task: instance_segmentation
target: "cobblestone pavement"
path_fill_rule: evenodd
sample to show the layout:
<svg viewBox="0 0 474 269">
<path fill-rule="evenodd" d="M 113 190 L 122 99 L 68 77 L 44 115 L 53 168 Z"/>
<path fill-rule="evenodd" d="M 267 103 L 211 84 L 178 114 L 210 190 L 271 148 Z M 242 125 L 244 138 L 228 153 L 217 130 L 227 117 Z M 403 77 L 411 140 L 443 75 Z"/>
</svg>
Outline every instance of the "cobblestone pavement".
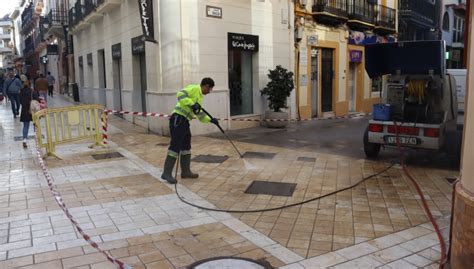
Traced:
<svg viewBox="0 0 474 269">
<path fill-rule="evenodd" d="M 110 142 L 109 148 L 88 149 L 90 143 L 84 142 L 58 146 L 57 152 L 64 160 L 48 158 L 47 162 L 58 189 L 71 212 L 81 226 L 102 248 L 136 268 L 183 268 L 199 260 L 220 256 L 244 257 L 269 262 L 273 267 L 294 268 L 416 268 L 421 267 L 435 268 L 440 255 L 437 238 L 422 209 L 420 198 L 397 164 L 386 172 L 361 184 L 353 189 L 309 203 L 285 209 L 259 213 L 224 213 L 201 210 L 183 203 L 176 196 L 174 187 L 159 180 L 169 138 L 152 134 L 117 117 L 111 117 L 109 130 Z M 287 148 L 283 145 L 262 145 L 239 142 L 235 144 L 241 151 L 267 153 L 266 158 L 239 158 L 227 141 L 201 136 L 193 137 L 193 158 L 201 155 L 228 156 L 223 163 L 192 162 L 192 169 L 200 173 L 199 179 L 179 179 L 178 190 L 185 199 L 201 206 L 233 210 L 264 209 L 303 201 L 348 186 L 388 166 L 387 162 L 367 161 L 339 155 Z M 0 268 L 116 268 L 105 257 L 86 243 L 59 208 L 50 192 L 34 154 L 34 140 L 29 140 L 29 149 L 23 149 L 20 141 L 14 141 L 15 137 L 21 135 L 21 123 L 12 117 L 9 107 L 2 103 L 0 107 L 0 249 Z M 418 167 L 410 167 L 422 188 L 446 238 L 448 233 L 452 186 L 446 181 L 446 177 L 456 175 L 455 171 Z M 247 187 L 255 180 L 297 184 L 292 197 L 260 194 L 245 194 Z M 51 106 L 71 105 L 64 97 L 57 96 L 49 102 Z M 92 154 L 119 152 L 114 158 L 95 160 Z"/>
</svg>

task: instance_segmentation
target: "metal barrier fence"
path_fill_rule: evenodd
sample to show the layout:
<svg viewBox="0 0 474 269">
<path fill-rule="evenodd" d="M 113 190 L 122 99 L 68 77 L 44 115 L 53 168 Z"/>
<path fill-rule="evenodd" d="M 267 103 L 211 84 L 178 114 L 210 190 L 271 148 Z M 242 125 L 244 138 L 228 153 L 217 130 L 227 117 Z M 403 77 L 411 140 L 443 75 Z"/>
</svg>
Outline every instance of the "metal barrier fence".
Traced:
<svg viewBox="0 0 474 269">
<path fill-rule="evenodd" d="M 55 152 L 56 146 L 61 144 L 90 139 L 95 142 L 89 147 L 102 146 L 106 146 L 102 142 L 102 134 L 100 121 L 107 121 L 106 113 L 103 113 L 104 107 L 100 105 L 80 105 L 76 106 L 53 108 L 49 108 L 38 111 L 33 115 L 33 119 L 36 135 L 38 138 L 39 147 L 46 148 L 46 156 L 52 156 L 61 159 Z M 45 135 L 43 140 L 44 133 Z"/>
</svg>

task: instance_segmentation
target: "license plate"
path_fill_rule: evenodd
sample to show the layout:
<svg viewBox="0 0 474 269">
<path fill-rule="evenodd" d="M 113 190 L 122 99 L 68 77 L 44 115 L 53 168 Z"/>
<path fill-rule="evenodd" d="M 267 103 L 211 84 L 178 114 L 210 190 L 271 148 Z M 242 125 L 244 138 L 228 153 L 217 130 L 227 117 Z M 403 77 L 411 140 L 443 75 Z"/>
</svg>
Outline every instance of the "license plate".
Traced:
<svg viewBox="0 0 474 269">
<path fill-rule="evenodd" d="M 417 145 L 417 138 L 415 137 L 406 137 L 402 136 L 398 138 L 401 145 L 402 144 L 413 145 Z M 386 136 L 385 138 L 385 142 L 391 144 L 396 144 L 397 142 L 397 137 L 395 136 Z"/>
</svg>

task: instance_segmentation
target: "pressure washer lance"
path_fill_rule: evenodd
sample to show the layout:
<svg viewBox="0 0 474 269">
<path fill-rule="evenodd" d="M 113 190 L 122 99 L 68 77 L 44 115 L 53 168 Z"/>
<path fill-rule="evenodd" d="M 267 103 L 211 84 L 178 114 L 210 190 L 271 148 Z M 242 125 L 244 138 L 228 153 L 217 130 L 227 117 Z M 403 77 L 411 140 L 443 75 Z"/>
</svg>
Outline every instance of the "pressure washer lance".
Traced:
<svg viewBox="0 0 474 269">
<path fill-rule="evenodd" d="M 239 154 L 240 158 L 243 158 L 243 156 L 233 142 L 230 138 L 225 132 L 221 126 L 217 123 L 216 125 L 229 141 L 232 145 L 238 154 Z M 205 109 L 201 107 L 200 109 L 211 118 L 213 118 Z"/>
</svg>

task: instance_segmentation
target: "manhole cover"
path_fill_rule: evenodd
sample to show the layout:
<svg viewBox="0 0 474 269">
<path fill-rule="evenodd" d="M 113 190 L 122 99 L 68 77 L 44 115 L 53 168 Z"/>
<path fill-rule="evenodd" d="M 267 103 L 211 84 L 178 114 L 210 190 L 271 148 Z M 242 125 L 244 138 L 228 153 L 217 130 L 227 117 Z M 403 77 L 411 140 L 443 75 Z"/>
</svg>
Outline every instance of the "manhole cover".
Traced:
<svg viewBox="0 0 474 269">
<path fill-rule="evenodd" d="M 23 137 L 21 136 L 15 136 L 14 139 L 14 141 L 22 141 L 23 139 Z M 30 135 L 29 137 L 28 135 L 28 139 L 35 139 L 35 136 L 34 135 Z M 42 134 L 42 138 L 44 139 L 44 137 Z"/>
<path fill-rule="evenodd" d="M 245 152 L 243 155 L 244 158 L 252 158 L 269 159 L 273 159 L 276 154 L 275 153 L 257 152 Z"/>
<path fill-rule="evenodd" d="M 124 157 L 121 153 L 117 152 L 109 152 L 111 153 L 95 154 L 91 155 L 95 160 L 99 160 L 108 159 Z"/>
<path fill-rule="evenodd" d="M 293 193 L 297 184 L 293 183 L 270 182 L 266 181 L 253 181 L 251 185 L 249 186 L 245 192 L 245 193 L 252 194 L 262 194 L 278 196 L 292 196 Z"/>
<path fill-rule="evenodd" d="M 228 159 L 230 157 L 226 156 L 208 155 L 198 155 L 191 160 L 195 162 L 210 163 L 222 163 Z"/>
<path fill-rule="evenodd" d="M 299 157 L 298 156 L 297 161 L 310 162 L 315 162 L 316 160 L 316 158 L 314 157 Z"/>
<path fill-rule="evenodd" d="M 271 269 L 273 268 L 270 263 L 264 260 L 258 261 L 246 258 L 236 257 L 214 257 L 216 258 L 211 258 L 195 262 L 195 263 L 191 264 L 188 268 L 193 269 L 202 269 L 229 268 L 264 269 Z"/>
</svg>

